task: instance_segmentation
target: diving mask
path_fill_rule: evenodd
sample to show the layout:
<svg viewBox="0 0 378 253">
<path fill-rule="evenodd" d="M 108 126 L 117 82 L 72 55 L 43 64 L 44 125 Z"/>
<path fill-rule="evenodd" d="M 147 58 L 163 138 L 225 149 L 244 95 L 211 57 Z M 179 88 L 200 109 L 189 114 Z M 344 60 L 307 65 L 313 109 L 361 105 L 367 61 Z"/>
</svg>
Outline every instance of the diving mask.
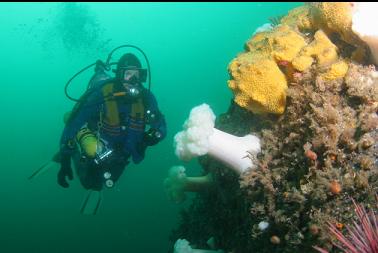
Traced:
<svg viewBox="0 0 378 253">
<path fill-rule="evenodd" d="M 117 78 L 120 79 L 121 82 L 125 82 L 133 84 L 136 83 L 142 83 L 146 82 L 147 76 L 147 69 L 139 68 L 133 66 L 129 66 L 127 67 L 122 67 L 114 71 L 116 74 L 117 72 Z"/>
<path fill-rule="evenodd" d="M 134 98 L 138 97 L 141 93 L 141 86 L 140 73 L 140 69 L 125 69 L 123 73 L 122 84 L 125 90 L 126 90 L 126 94 L 130 97 Z"/>
<path fill-rule="evenodd" d="M 123 82 L 126 83 L 134 85 L 140 82 L 139 74 L 139 70 L 135 69 L 127 69 L 124 71 L 123 78 Z"/>
</svg>

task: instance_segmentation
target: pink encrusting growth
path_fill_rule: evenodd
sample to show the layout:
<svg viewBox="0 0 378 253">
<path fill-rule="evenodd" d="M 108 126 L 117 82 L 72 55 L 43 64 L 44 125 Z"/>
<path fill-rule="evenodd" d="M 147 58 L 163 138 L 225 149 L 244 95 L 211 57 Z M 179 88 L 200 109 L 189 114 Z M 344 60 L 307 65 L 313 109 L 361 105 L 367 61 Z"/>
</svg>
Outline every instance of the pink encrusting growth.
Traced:
<svg viewBox="0 0 378 253">
<path fill-rule="evenodd" d="M 357 221 L 359 222 L 354 221 L 352 227 L 346 227 L 347 231 L 347 235 L 342 234 L 337 227 L 333 224 L 329 222 L 329 227 L 330 231 L 336 238 L 338 242 L 334 243 L 335 246 L 341 250 L 346 253 L 378 253 L 378 227 L 377 214 L 371 209 L 368 213 L 366 210 L 361 204 L 359 205 L 353 200 L 352 200 L 355 207 L 355 212 L 357 216 Z M 328 253 L 328 251 L 318 247 L 313 247 L 317 250 L 322 253 Z M 376 197 L 378 202 L 378 195 L 377 197 Z"/>
</svg>

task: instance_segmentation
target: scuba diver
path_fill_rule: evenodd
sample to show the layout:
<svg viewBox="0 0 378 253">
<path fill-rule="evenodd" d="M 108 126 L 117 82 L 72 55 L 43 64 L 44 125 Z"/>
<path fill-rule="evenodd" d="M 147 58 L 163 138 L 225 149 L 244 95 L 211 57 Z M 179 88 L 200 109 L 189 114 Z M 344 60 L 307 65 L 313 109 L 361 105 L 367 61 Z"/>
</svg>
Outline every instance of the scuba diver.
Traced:
<svg viewBox="0 0 378 253">
<path fill-rule="evenodd" d="M 95 73 L 92 77 L 85 92 L 80 99 L 74 99 L 67 95 L 67 86 L 76 75 L 68 82 L 65 89 L 67 97 L 77 102 L 72 111 L 65 115 L 65 126 L 60 141 L 60 150 L 52 160 L 61 164 L 57 177 L 58 184 L 65 188 L 69 187 L 67 179 L 73 180 L 72 160 L 77 175 L 82 186 L 89 191 L 81 209 L 82 213 L 95 214 L 101 201 L 101 189 L 106 188 L 112 188 L 122 174 L 126 166 L 132 161 L 137 165 L 144 159 L 146 147 L 155 145 L 164 139 L 166 135 L 166 124 L 164 115 L 159 111 L 158 104 L 150 89 L 150 71 L 147 57 L 145 57 L 149 69 L 143 69 L 138 57 L 131 53 L 124 54 L 119 60 L 114 71 L 116 77 L 112 77 L 106 73 L 110 70 L 109 60 L 111 55 L 118 47 L 110 54 L 106 63 L 99 60 L 95 63 L 87 67 L 95 65 Z M 149 75 L 149 89 L 145 88 L 143 84 Z M 85 211 L 90 202 L 92 206 L 90 211 Z M 81 73 L 86 68 L 76 74 Z"/>
</svg>

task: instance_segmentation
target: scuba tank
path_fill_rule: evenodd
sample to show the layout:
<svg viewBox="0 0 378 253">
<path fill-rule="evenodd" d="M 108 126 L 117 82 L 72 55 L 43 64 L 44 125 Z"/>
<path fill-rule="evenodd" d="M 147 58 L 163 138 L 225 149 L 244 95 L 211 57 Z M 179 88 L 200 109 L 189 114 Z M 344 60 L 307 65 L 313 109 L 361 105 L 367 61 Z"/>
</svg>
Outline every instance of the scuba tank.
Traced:
<svg viewBox="0 0 378 253">
<path fill-rule="evenodd" d="M 95 158 L 96 154 L 98 153 L 98 149 L 100 144 L 97 137 L 91 130 L 86 127 L 84 127 L 77 133 L 76 138 L 77 143 L 81 150 L 81 153 L 86 156 L 84 157 L 91 158 Z"/>
</svg>

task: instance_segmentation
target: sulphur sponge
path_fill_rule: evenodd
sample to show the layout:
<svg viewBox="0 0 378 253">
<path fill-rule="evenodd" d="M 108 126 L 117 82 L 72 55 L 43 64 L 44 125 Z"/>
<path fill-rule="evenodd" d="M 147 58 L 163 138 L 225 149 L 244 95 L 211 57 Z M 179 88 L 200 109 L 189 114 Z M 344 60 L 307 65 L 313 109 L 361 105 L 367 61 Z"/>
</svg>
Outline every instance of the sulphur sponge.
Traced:
<svg viewBox="0 0 378 253">
<path fill-rule="evenodd" d="M 321 76 L 326 80 L 334 80 L 339 78 L 343 78 L 346 74 L 348 70 L 348 65 L 345 61 L 341 60 L 331 65 L 330 68 Z"/>
<path fill-rule="evenodd" d="M 355 44 L 359 41 L 356 35 L 352 31 L 352 17 L 354 9 L 352 3 L 348 2 L 320 2 L 313 5 L 312 12 L 313 20 L 317 20 L 318 26 L 328 34 L 335 33 L 339 34 L 343 40 L 351 44 Z"/>
<path fill-rule="evenodd" d="M 314 40 L 310 44 L 303 48 L 296 58 L 291 62 L 294 68 L 300 71 L 304 71 L 308 69 L 315 61 L 318 67 L 322 67 L 330 65 L 338 60 L 338 50 L 336 46 L 332 43 L 328 37 L 322 30 L 318 30 L 314 36 Z"/>
<path fill-rule="evenodd" d="M 281 114 L 285 111 L 287 83 L 285 76 L 281 71 L 274 60 L 263 57 L 255 57 L 249 53 L 241 55 L 229 65 L 229 69 L 234 80 L 228 80 L 228 85 L 233 91 L 235 95 L 234 101 L 240 106 L 249 110 L 255 113 L 270 113 Z"/>
<path fill-rule="evenodd" d="M 240 55 L 231 62 L 229 66 L 229 71 L 232 77 L 228 84 L 236 96 L 234 99 L 237 104 L 255 113 L 268 113 L 281 114 L 285 111 L 286 100 L 287 80 L 285 75 L 278 66 L 277 63 L 282 63 L 287 64 L 292 61 L 306 44 L 305 39 L 297 32 L 287 25 L 281 25 L 276 27 L 271 31 L 262 32 L 258 33 L 249 40 L 246 45 L 249 52 Z"/>
<path fill-rule="evenodd" d="M 256 55 L 259 57 L 265 56 L 266 57 L 273 57 L 274 60 L 279 61 L 286 61 L 291 62 L 292 60 L 300 51 L 306 44 L 304 37 L 290 27 L 285 25 L 276 26 L 274 30 L 260 33 L 258 33 L 252 38 L 248 41 L 246 45 L 248 50 L 254 54 L 251 55 Z"/>
<path fill-rule="evenodd" d="M 313 8 L 309 5 L 307 4 L 302 6 L 301 6 L 289 11 L 288 15 L 287 15 L 281 19 L 281 24 L 284 24 L 296 29 L 300 31 L 308 31 L 313 30 L 317 27 L 315 22 L 313 21 L 311 13 L 311 8 Z"/>
</svg>

